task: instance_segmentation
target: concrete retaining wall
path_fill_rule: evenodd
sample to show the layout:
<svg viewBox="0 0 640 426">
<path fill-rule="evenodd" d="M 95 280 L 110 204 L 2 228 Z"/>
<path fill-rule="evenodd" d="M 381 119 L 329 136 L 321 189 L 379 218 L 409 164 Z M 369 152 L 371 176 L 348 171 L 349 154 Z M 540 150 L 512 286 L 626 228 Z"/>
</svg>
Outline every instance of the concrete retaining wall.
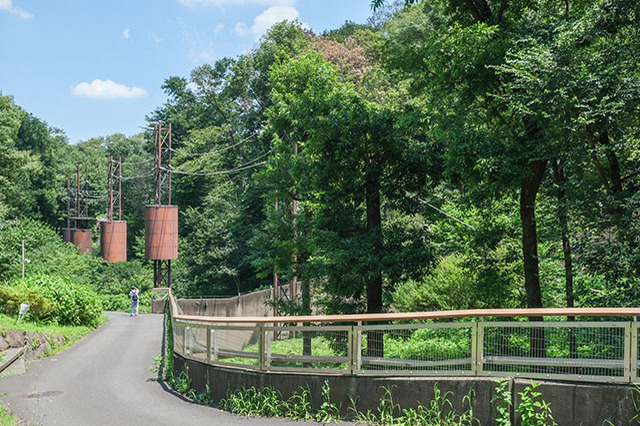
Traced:
<svg viewBox="0 0 640 426">
<path fill-rule="evenodd" d="M 266 304 L 272 297 L 272 291 L 269 289 L 229 298 L 211 299 L 178 299 L 177 302 L 183 313 L 187 315 L 229 317 L 243 316 L 264 317 L 273 315 L 273 307 Z M 256 343 L 259 337 L 256 329 L 251 331 L 235 331 L 231 332 L 223 331 L 218 331 L 218 338 L 221 342 L 225 342 L 225 349 L 236 350 L 242 350 L 245 346 Z M 252 326 L 256 326 L 254 322 L 241 325 Z"/>
<path fill-rule="evenodd" d="M 231 317 L 242 316 L 260 316 L 258 317 L 271 316 L 273 313 L 273 308 L 265 304 L 271 297 L 272 291 L 269 289 L 228 298 L 210 299 L 178 299 L 177 302 L 185 315 L 214 316 L 227 316 Z"/>
<path fill-rule="evenodd" d="M 495 404 L 490 403 L 496 385 L 495 378 L 441 377 L 416 377 L 408 378 L 306 375 L 298 374 L 261 372 L 230 368 L 216 367 L 174 355 L 174 372 L 187 371 L 192 380 L 192 387 L 199 393 L 208 385 L 214 399 L 218 400 L 227 396 L 227 392 L 253 386 L 261 388 L 271 386 L 278 389 L 287 397 L 295 390 L 302 386 L 309 386 L 312 394 L 314 407 L 319 407 L 321 403 L 321 389 L 325 380 L 329 380 L 332 401 L 342 404 L 343 415 L 349 417 L 350 395 L 358 398 L 358 411 L 371 410 L 375 412 L 384 393 L 384 388 L 392 389 L 394 401 L 403 408 L 416 407 L 419 402 L 426 406 L 434 397 L 434 384 L 443 392 L 452 392 L 448 397 L 457 413 L 462 413 L 467 407 L 463 400 L 464 396 L 473 391 L 472 403 L 473 413 L 482 425 L 494 425 L 497 413 Z M 551 404 L 555 421 L 561 426 L 580 425 L 602 426 L 606 420 L 617 426 L 635 424 L 633 418 L 636 414 L 633 399 L 640 400 L 640 395 L 632 386 L 541 381 L 538 389 L 542 394 L 543 399 Z M 517 405 L 521 399 L 518 393 L 530 384 L 530 380 L 510 379 L 509 388 Z M 516 425 L 520 424 L 520 413 L 515 413 Z"/>
</svg>

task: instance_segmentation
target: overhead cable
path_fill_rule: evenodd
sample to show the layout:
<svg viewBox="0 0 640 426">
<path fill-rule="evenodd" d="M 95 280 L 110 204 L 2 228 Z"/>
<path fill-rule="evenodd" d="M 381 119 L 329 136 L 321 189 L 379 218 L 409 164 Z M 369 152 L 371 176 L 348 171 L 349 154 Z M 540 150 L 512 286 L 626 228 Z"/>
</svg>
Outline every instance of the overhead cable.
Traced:
<svg viewBox="0 0 640 426">
<path fill-rule="evenodd" d="M 149 177 L 153 175 L 154 173 L 153 169 L 152 171 L 142 175 L 134 176 L 127 177 L 125 176 L 122 177 L 122 180 L 126 180 L 139 179 Z"/>
<path fill-rule="evenodd" d="M 272 152 L 269 151 L 253 159 L 246 163 L 240 165 L 231 169 L 221 171 L 211 172 L 189 172 L 181 170 L 175 168 L 167 169 L 161 167 L 162 170 L 167 170 L 176 173 L 185 175 L 204 176 L 218 175 L 237 172 L 261 165 L 266 164 L 266 161 L 261 162 L 256 164 L 252 164 L 258 160 L 270 154 Z"/>
<path fill-rule="evenodd" d="M 248 141 L 257 136 L 257 134 L 253 134 L 235 143 L 222 148 L 217 149 L 212 151 L 201 153 L 194 153 L 182 152 L 179 150 L 171 149 L 176 155 L 187 156 L 202 156 L 217 153 L 223 152 L 227 150 L 242 144 Z"/>
<path fill-rule="evenodd" d="M 422 203 L 444 215 L 456 221 L 457 222 L 462 224 L 473 230 L 477 230 L 476 229 L 475 227 L 460 219 L 459 219 L 443 210 L 442 210 L 417 196 L 405 190 L 405 193 L 409 196 L 415 198 Z"/>
</svg>

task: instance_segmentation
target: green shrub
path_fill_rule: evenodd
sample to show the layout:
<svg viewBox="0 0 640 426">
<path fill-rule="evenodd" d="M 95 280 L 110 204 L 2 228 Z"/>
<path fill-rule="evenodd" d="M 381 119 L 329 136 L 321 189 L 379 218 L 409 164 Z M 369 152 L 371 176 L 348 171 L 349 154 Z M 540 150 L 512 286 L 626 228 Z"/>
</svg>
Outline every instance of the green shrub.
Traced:
<svg viewBox="0 0 640 426">
<path fill-rule="evenodd" d="M 398 286 L 393 294 L 393 304 L 396 309 L 403 312 L 467 309 L 474 305 L 474 274 L 464 267 L 464 257 L 455 255 L 442 258 L 431 274 L 418 281 L 410 280 Z"/>
<path fill-rule="evenodd" d="M 113 294 L 100 294 L 99 296 L 102 302 L 103 310 L 108 311 L 114 311 L 129 312 L 131 305 L 131 300 L 129 296 L 128 289 L 127 293 Z M 139 312 L 151 312 L 151 299 L 153 291 L 146 291 L 139 294 Z"/>
<path fill-rule="evenodd" d="M 10 316 L 17 316 L 19 312 L 20 306 L 23 303 L 29 304 L 30 308 L 27 314 L 26 319 L 46 320 L 54 309 L 54 305 L 52 301 L 44 297 L 34 290 L 25 290 L 7 286 L 0 286 L 0 312 Z"/>
<path fill-rule="evenodd" d="M 130 299 L 127 294 L 101 294 L 100 298 L 102 302 L 103 308 L 106 311 L 128 311 L 130 308 Z"/>
<path fill-rule="evenodd" d="M 0 221 L 0 280 L 9 283 L 20 278 L 22 269 L 20 251 L 23 236 L 28 236 L 25 240 L 25 255 L 32 261 L 25 266 L 27 276 L 53 273 L 57 276 L 67 279 L 75 283 L 88 285 L 99 280 L 100 273 L 103 262 L 99 257 L 94 257 L 87 254 L 81 254 L 73 244 L 63 242 L 61 235 L 58 231 L 39 221 L 27 219 L 16 221 Z"/>
<path fill-rule="evenodd" d="M 13 283 L 13 287 L 21 291 L 34 291 L 53 302 L 54 306 L 48 320 L 59 324 L 82 325 L 91 326 L 97 324 L 102 312 L 102 305 L 100 299 L 97 294 L 85 286 L 72 283 L 61 278 L 45 275 L 36 275 L 17 280 Z"/>
</svg>

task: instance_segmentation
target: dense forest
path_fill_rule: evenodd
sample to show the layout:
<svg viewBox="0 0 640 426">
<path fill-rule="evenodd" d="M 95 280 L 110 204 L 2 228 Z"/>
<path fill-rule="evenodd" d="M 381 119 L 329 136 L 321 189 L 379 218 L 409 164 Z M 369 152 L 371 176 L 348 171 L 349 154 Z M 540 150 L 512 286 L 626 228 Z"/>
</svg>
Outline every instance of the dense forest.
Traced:
<svg viewBox="0 0 640 426">
<path fill-rule="evenodd" d="M 70 145 L 62 130 L 54 129 L 14 103 L 9 93 L 0 96 L 0 281 L 8 283 L 20 277 L 20 243 L 23 235 L 31 261 L 27 273 L 47 273 L 85 285 L 126 305 L 126 288 L 132 283 L 145 290 L 152 286 L 151 266 L 144 258 L 144 206 L 153 203 L 153 129 L 155 122 L 171 123 L 173 131 L 172 177 L 173 201 L 180 209 L 180 257 L 173 265 L 173 289 L 180 295 L 232 295 L 270 286 L 276 273 L 282 284 L 297 280 L 301 295 L 282 304 L 283 312 L 378 312 L 505 307 L 636 306 L 640 298 L 640 3 L 635 0 L 436 0 L 425 2 L 372 1 L 372 17 L 364 24 L 348 22 L 338 29 L 315 35 L 297 22 L 276 23 L 251 52 L 196 67 L 189 76 L 172 76 L 165 79 L 166 102 L 148 114 L 145 133 L 129 137 L 118 134 Z M 62 242 L 59 230 L 66 225 L 67 175 L 75 175 L 76 164 L 88 165 L 93 216 L 106 216 L 107 157 L 123 156 L 123 219 L 128 221 L 129 263 L 106 264 Z"/>
</svg>

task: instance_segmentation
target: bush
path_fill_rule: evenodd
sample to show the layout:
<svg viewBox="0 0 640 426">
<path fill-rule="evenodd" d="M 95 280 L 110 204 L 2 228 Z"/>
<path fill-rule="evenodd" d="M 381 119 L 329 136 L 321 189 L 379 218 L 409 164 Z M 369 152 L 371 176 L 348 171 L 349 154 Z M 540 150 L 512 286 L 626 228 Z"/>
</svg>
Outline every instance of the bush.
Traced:
<svg viewBox="0 0 640 426">
<path fill-rule="evenodd" d="M 131 300 L 127 293 L 122 293 L 120 294 L 103 294 L 99 295 L 102 302 L 103 310 L 108 311 L 117 311 L 130 312 Z M 152 291 L 147 291 L 139 294 L 139 312 L 151 312 L 151 297 Z"/>
<path fill-rule="evenodd" d="M 10 316 L 17 316 L 19 312 L 20 306 L 23 303 L 29 304 L 30 308 L 25 318 L 29 319 L 46 320 L 54 309 L 54 304 L 48 299 L 42 296 L 36 290 L 26 290 L 5 286 L 0 286 L 0 312 Z"/>
<path fill-rule="evenodd" d="M 30 259 L 32 263 L 25 265 L 27 275 L 48 274 L 53 272 L 57 276 L 67 279 L 75 283 L 88 285 L 99 280 L 100 267 L 103 262 L 100 258 L 80 253 L 74 245 L 63 242 L 60 233 L 45 224 L 34 220 L 24 219 L 20 221 L 0 221 L 0 281 L 7 283 L 20 279 L 22 270 L 20 251 L 22 236 L 29 236 L 25 241 L 26 257 Z"/>
<path fill-rule="evenodd" d="M 102 305 L 100 299 L 97 294 L 85 286 L 72 283 L 61 278 L 45 275 L 33 275 L 16 281 L 11 285 L 18 290 L 26 292 L 32 291 L 53 302 L 54 307 L 48 319 L 49 321 L 61 324 L 93 326 L 97 324 L 102 312 Z"/>
<path fill-rule="evenodd" d="M 403 312 L 467 309 L 474 305 L 474 278 L 473 273 L 464 267 L 464 258 L 456 255 L 451 255 L 441 259 L 434 270 L 420 281 L 408 281 L 398 286 L 393 295 L 393 304 L 396 309 Z"/>
</svg>

